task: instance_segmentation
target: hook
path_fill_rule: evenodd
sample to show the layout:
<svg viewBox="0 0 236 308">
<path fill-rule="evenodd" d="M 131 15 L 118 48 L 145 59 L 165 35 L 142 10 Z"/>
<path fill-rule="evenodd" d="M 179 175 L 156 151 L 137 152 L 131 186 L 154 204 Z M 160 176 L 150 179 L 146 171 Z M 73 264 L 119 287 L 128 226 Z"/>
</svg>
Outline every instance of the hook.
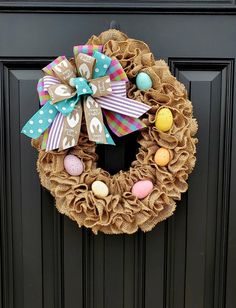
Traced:
<svg viewBox="0 0 236 308">
<path fill-rule="evenodd" d="M 113 29 L 120 30 L 120 25 L 114 20 L 113 19 L 110 23 L 110 29 Z"/>
</svg>

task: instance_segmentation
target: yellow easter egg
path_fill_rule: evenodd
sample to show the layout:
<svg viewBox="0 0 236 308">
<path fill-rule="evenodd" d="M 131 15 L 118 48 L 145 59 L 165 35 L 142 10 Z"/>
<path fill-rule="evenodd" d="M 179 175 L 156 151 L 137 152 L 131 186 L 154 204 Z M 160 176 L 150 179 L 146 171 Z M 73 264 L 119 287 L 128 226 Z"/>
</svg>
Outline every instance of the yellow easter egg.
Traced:
<svg viewBox="0 0 236 308">
<path fill-rule="evenodd" d="M 169 108 L 161 108 L 157 113 L 155 121 L 155 125 L 157 129 L 163 132 L 169 131 L 173 124 L 173 117 L 172 113 Z"/>
<path fill-rule="evenodd" d="M 170 154 L 169 150 L 168 150 L 164 148 L 160 148 L 160 150 L 159 148 L 155 154 L 154 159 L 155 163 L 159 166 L 165 166 L 169 163 L 170 159 Z"/>
</svg>

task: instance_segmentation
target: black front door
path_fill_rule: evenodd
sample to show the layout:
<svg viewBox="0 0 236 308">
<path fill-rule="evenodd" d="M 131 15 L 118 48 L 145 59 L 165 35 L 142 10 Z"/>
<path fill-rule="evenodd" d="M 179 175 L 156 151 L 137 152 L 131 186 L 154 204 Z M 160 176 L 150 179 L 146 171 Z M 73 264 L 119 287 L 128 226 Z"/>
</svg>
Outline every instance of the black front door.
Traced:
<svg viewBox="0 0 236 308">
<path fill-rule="evenodd" d="M 187 308 L 236 308 L 235 282 L 236 264 L 236 164 L 234 159 L 236 152 L 236 111 L 234 99 L 236 43 L 236 25 L 235 6 L 233 1 L 174 1 L 123 2 L 119 4 L 111 2 L 83 2 L 47 3 L 18 1 L 14 3 L 0 3 L 0 46 L 1 188 L 1 295 L 3 308 Z M 116 20 L 127 35 L 147 42 L 156 57 L 167 60 L 173 73 L 187 87 L 199 125 L 196 169 L 189 179 L 189 190 L 178 204 L 176 214 L 165 222 L 161 223 L 152 231 L 146 234 L 139 232 L 131 236 L 110 236 L 101 234 L 94 236 L 89 230 L 79 229 L 74 222 L 56 212 L 53 199 L 48 192 L 41 188 L 35 166 L 37 156 L 28 139 L 20 135 L 20 128 L 37 109 L 36 84 L 43 66 L 59 55 L 72 55 L 72 46 L 86 42 L 90 36 L 106 30 L 112 20 Z M 120 146 L 116 161 L 109 158 L 110 152 L 102 152 L 101 163 L 106 162 L 106 169 L 113 172 L 123 167 L 133 149 L 127 151 L 128 143 Z"/>
</svg>

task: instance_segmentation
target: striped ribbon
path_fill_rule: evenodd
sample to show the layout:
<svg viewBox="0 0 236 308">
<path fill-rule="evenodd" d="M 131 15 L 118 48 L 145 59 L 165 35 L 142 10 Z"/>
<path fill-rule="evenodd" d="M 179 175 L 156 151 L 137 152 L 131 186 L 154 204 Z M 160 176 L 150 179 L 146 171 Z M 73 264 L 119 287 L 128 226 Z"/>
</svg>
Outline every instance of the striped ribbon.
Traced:
<svg viewBox="0 0 236 308">
<path fill-rule="evenodd" d="M 52 125 L 49 133 L 46 147 L 46 151 L 47 151 L 59 148 L 60 136 L 61 138 L 62 133 L 64 116 L 60 113 L 58 113 Z"/>
<path fill-rule="evenodd" d="M 149 110 L 150 108 L 149 106 L 144 104 L 140 102 L 139 101 L 137 105 L 137 102 L 131 99 L 124 97 L 112 94 L 108 96 L 104 96 L 96 98 L 96 100 L 100 105 L 102 108 L 119 113 L 123 115 L 129 116 L 134 118 L 138 118 Z"/>
</svg>

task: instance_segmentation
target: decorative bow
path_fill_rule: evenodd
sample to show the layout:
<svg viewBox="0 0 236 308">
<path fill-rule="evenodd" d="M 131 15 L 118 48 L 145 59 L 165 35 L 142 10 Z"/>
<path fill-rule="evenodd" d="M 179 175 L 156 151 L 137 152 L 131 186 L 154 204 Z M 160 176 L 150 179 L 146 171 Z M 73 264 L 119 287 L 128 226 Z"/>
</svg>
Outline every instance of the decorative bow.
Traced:
<svg viewBox="0 0 236 308">
<path fill-rule="evenodd" d="M 82 117 L 82 104 L 83 107 L 87 129 L 89 139 L 98 143 L 115 144 L 104 124 L 103 120 L 102 109 L 111 130 L 118 136 L 123 136 L 146 126 L 138 118 L 151 108 L 140 102 L 130 99 L 126 97 L 126 87 L 127 77 L 121 65 L 117 59 L 112 59 L 101 52 L 103 46 L 85 45 L 74 46 L 74 52 L 75 58 L 68 61 L 65 56 L 61 56 L 42 69 L 46 75 L 40 79 L 37 87 L 42 108 L 26 123 L 21 132 L 33 139 L 37 139 L 43 134 L 42 148 L 48 151 L 59 148 L 59 150 L 75 146 L 78 141 L 81 127 Z"/>
</svg>

